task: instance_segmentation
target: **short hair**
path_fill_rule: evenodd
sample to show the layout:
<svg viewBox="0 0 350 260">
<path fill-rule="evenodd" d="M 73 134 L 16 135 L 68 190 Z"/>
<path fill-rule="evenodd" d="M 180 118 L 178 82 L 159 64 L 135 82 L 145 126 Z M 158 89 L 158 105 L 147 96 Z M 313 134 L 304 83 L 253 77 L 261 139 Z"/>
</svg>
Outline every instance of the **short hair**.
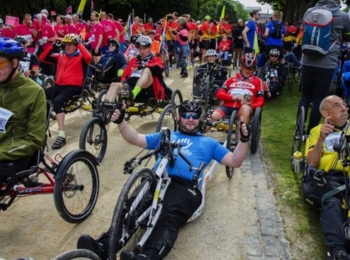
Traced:
<svg viewBox="0 0 350 260">
<path fill-rule="evenodd" d="M 114 15 L 110 13 L 109 12 L 107 16 L 112 19 L 114 19 Z"/>
<path fill-rule="evenodd" d="M 253 10 L 249 15 L 252 17 L 258 13 L 259 13 L 259 10 Z"/>
<path fill-rule="evenodd" d="M 173 12 L 173 16 L 174 14 L 177 18 L 178 17 L 178 13 L 177 12 Z"/>
<path fill-rule="evenodd" d="M 23 20 L 24 19 L 29 16 L 31 19 L 31 15 L 29 14 L 24 14 L 23 16 Z"/>
</svg>

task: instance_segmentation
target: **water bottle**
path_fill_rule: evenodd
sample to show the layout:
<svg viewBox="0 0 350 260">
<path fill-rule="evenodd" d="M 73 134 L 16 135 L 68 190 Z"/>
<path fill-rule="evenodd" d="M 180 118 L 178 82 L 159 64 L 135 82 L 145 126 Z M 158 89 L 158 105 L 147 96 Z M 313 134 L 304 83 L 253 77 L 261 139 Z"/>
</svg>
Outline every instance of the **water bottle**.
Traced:
<svg viewBox="0 0 350 260">
<path fill-rule="evenodd" d="M 295 153 L 294 151 L 293 157 L 294 173 L 301 173 L 302 171 L 302 158 L 303 156 L 301 152 L 297 151 Z"/>
</svg>

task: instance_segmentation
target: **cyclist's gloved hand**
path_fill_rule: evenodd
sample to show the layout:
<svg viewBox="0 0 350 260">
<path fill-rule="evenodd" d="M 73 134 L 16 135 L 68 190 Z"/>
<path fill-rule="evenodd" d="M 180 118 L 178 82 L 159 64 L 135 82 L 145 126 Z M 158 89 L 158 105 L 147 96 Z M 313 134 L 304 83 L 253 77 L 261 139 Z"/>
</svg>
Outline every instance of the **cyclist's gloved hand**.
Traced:
<svg viewBox="0 0 350 260">
<path fill-rule="evenodd" d="M 125 115 L 125 111 L 126 107 L 125 104 L 118 104 L 118 109 L 114 111 L 113 115 L 112 113 L 111 121 L 114 123 L 118 124 L 122 123 L 122 122 L 124 119 Z"/>
<path fill-rule="evenodd" d="M 244 123 L 242 119 L 244 118 L 241 118 L 240 127 L 240 141 L 244 143 L 248 142 L 250 138 L 250 131 L 249 126 L 245 123 Z"/>
<path fill-rule="evenodd" d="M 79 37 L 75 37 L 73 40 L 74 45 L 77 46 L 80 42 L 80 41 Z"/>
<path fill-rule="evenodd" d="M 60 49 L 62 47 L 62 43 L 61 40 L 57 39 L 59 40 L 56 40 L 53 44 L 53 48 L 56 50 Z"/>
</svg>

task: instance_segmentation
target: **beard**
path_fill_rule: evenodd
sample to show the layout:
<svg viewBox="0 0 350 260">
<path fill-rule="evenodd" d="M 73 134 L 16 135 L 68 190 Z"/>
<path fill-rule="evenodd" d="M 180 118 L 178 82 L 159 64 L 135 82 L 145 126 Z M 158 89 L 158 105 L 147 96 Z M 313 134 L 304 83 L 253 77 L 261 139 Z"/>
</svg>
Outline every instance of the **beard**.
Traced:
<svg viewBox="0 0 350 260">
<path fill-rule="evenodd" d="M 191 134 L 196 133 L 199 131 L 200 123 L 196 124 L 197 125 L 191 124 L 193 125 L 187 125 L 182 122 L 182 120 L 179 120 L 179 129 L 183 132 Z"/>
</svg>

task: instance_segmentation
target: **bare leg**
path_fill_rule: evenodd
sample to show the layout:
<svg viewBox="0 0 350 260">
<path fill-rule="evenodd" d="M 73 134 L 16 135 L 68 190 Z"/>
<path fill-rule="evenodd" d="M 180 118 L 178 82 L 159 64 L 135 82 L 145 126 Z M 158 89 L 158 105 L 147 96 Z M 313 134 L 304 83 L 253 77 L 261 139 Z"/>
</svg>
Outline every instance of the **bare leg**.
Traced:
<svg viewBox="0 0 350 260">
<path fill-rule="evenodd" d="M 119 93 L 120 93 L 123 88 L 123 85 L 120 83 L 111 83 L 111 84 L 106 95 L 106 100 L 108 100 L 110 102 L 116 102 L 116 98 Z"/>
<path fill-rule="evenodd" d="M 138 80 L 136 84 L 138 86 L 142 89 L 146 89 L 147 88 L 153 83 L 153 79 L 152 74 L 149 68 L 144 68 L 142 72 L 141 76 Z"/>
<path fill-rule="evenodd" d="M 58 113 L 60 114 L 56 114 L 56 119 L 58 124 L 59 130 L 60 131 L 64 131 L 65 115 L 65 113 Z"/>
</svg>

